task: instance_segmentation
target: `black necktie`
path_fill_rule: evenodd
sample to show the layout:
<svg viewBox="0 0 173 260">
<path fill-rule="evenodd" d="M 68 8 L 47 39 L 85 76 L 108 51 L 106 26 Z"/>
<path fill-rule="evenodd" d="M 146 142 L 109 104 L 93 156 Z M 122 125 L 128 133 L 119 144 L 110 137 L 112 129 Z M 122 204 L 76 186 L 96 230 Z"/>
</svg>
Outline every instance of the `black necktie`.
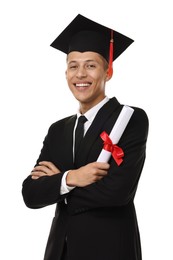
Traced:
<svg viewBox="0 0 173 260">
<path fill-rule="evenodd" d="M 87 120 L 85 116 L 80 116 L 78 119 L 77 128 L 76 126 L 75 135 L 75 149 L 74 147 L 75 154 L 75 156 L 79 148 L 81 142 L 83 138 L 84 132 L 84 124 Z"/>
</svg>

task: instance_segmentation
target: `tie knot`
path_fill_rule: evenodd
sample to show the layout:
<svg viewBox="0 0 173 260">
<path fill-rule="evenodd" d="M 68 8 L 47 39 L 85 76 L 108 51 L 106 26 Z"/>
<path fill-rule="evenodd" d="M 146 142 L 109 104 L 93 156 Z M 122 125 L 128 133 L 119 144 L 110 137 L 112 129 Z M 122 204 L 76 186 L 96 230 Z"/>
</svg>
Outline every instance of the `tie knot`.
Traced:
<svg viewBox="0 0 173 260">
<path fill-rule="evenodd" d="M 84 116 L 80 116 L 78 119 L 78 123 L 84 124 L 87 120 L 88 119 Z"/>
</svg>

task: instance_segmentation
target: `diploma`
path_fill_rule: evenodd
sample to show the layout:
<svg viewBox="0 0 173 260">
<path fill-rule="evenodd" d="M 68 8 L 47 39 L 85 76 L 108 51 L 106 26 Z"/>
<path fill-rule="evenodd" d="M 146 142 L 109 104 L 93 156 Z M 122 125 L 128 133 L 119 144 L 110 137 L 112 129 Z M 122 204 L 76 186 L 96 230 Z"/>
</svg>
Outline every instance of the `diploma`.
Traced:
<svg viewBox="0 0 173 260">
<path fill-rule="evenodd" d="M 117 163 L 119 165 L 120 165 L 122 161 L 122 157 L 124 156 L 122 149 L 116 145 L 119 141 L 131 117 L 134 111 L 134 109 L 126 105 L 124 105 L 112 129 L 110 135 L 109 133 L 109 137 L 106 132 L 101 133 L 101 137 L 104 141 L 104 146 L 97 160 L 97 162 L 108 162 L 111 156 L 112 155 Z M 119 156 L 119 160 L 118 158 Z"/>
</svg>

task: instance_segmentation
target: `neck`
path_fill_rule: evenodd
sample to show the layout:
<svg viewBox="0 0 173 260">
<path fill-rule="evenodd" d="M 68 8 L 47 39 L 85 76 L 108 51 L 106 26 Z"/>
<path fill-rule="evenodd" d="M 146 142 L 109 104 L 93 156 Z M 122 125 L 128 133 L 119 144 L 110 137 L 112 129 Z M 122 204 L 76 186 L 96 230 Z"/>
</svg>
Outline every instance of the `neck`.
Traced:
<svg viewBox="0 0 173 260">
<path fill-rule="evenodd" d="M 101 99 L 97 100 L 98 101 L 91 104 L 90 102 L 90 104 L 86 103 L 83 103 L 79 102 L 79 110 L 81 114 L 84 114 L 89 110 L 101 102 L 106 96 L 102 97 Z"/>
</svg>

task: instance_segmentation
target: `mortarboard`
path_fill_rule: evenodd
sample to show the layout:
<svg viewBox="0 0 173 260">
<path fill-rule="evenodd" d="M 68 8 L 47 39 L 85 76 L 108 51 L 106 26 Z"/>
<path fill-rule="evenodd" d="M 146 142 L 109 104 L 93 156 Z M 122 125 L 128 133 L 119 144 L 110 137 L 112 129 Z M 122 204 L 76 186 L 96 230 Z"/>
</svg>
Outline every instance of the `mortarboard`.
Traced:
<svg viewBox="0 0 173 260">
<path fill-rule="evenodd" d="M 126 36 L 120 33 L 102 25 L 91 20 L 79 14 L 75 18 L 62 32 L 51 44 L 51 46 L 67 54 L 73 51 L 77 51 L 81 52 L 90 51 L 96 52 L 103 56 L 107 61 L 112 70 L 112 62 L 122 54 L 126 49 L 129 45 L 133 43 L 133 40 Z"/>
</svg>

